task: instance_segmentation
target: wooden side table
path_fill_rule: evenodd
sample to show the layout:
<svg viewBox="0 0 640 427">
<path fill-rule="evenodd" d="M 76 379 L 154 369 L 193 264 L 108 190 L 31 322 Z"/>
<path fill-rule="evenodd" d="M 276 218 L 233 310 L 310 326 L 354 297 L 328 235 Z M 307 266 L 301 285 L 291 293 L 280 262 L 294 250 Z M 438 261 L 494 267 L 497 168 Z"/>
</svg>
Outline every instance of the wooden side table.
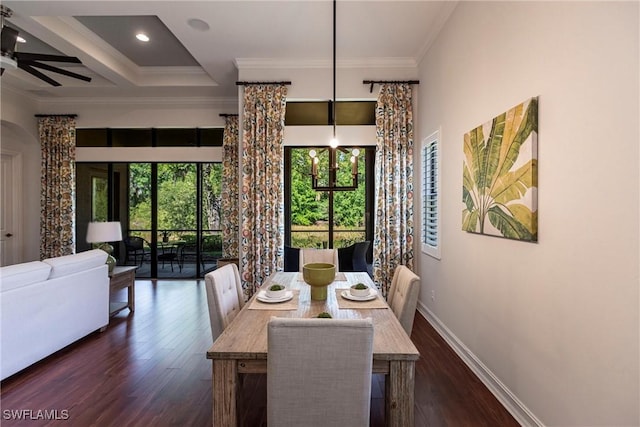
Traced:
<svg viewBox="0 0 640 427">
<path fill-rule="evenodd" d="M 128 295 L 127 302 L 110 302 L 110 308 L 109 312 L 111 317 L 125 308 L 129 308 L 130 312 L 133 313 L 135 308 L 135 274 L 136 266 L 116 266 L 110 276 L 110 293 L 112 294 L 123 288 L 128 288 Z"/>
</svg>

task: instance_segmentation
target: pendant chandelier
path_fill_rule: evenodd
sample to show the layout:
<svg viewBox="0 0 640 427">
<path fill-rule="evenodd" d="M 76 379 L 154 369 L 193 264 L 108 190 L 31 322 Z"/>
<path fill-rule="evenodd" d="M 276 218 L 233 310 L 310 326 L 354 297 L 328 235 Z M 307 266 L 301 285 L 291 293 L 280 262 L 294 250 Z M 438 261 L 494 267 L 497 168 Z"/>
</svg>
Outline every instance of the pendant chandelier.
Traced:
<svg viewBox="0 0 640 427">
<path fill-rule="evenodd" d="M 333 135 L 328 148 L 323 148 L 318 151 L 312 149 L 309 153 L 312 163 L 311 168 L 312 188 L 317 191 L 346 191 L 355 190 L 358 186 L 358 161 L 359 151 L 357 148 L 350 150 L 339 146 L 338 140 L 336 137 L 336 0 L 333 0 L 333 96 L 331 102 L 331 120 Z M 351 185 L 338 185 L 338 180 L 339 160 L 344 157 L 348 157 L 351 164 Z M 328 178 L 327 185 L 320 185 L 318 178 L 318 171 L 320 163 L 320 159 L 319 155 L 325 151 L 328 152 Z"/>
</svg>

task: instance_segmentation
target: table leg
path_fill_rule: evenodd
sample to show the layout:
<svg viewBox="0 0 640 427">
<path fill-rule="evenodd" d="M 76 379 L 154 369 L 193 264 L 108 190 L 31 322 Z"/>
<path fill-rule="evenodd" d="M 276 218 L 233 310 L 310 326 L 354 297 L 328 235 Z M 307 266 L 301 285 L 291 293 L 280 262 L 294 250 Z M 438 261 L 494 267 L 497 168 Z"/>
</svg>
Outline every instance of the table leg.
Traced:
<svg viewBox="0 0 640 427">
<path fill-rule="evenodd" d="M 134 286 L 135 286 L 134 282 L 127 288 L 128 290 L 128 304 L 130 311 L 130 312 L 134 312 L 135 308 L 135 293 Z"/>
<path fill-rule="evenodd" d="M 213 366 L 212 379 L 213 401 L 212 407 L 213 415 L 213 426 L 224 427 L 230 427 L 237 426 L 237 390 L 238 378 L 237 365 L 235 360 L 229 360 L 213 359 Z"/>
<path fill-rule="evenodd" d="M 415 361 L 406 360 L 408 361 L 391 361 L 388 375 L 385 382 L 385 410 L 386 426 L 391 427 L 405 427 L 414 426 L 414 399 L 415 377 Z"/>
</svg>

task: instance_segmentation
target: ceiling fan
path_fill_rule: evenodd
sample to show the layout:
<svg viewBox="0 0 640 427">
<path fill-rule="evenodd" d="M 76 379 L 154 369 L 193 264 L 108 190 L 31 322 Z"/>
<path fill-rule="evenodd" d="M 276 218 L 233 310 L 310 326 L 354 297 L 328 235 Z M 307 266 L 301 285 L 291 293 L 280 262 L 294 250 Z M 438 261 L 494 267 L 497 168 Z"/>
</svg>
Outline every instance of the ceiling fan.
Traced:
<svg viewBox="0 0 640 427">
<path fill-rule="evenodd" d="M 74 63 L 81 64 L 81 61 L 76 57 L 35 53 L 19 52 L 15 51 L 19 32 L 15 29 L 4 25 L 4 18 L 10 18 L 13 11 L 4 5 L 0 5 L 0 14 L 2 18 L 2 26 L 0 40 L 1 53 L 0 58 L 0 76 L 4 73 L 5 69 L 14 69 L 19 68 L 44 81 L 54 86 L 61 86 L 61 84 L 48 76 L 37 70 L 38 68 L 85 81 L 90 82 L 91 78 L 75 73 L 50 65 L 40 62 L 53 62 Z"/>
</svg>

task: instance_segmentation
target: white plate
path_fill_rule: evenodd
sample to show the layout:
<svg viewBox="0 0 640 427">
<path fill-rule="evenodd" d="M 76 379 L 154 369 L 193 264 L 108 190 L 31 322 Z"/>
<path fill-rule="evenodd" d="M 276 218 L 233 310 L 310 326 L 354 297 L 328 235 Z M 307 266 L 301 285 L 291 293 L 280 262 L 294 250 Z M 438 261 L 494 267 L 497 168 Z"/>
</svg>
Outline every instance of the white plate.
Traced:
<svg viewBox="0 0 640 427">
<path fill-rule="evenodd" d="M 262 289 L 258 294 L 256 298 L 260 301 L 262 302 L 269 303 L 276 303 L 285 302 L 291 300 L 293 297 L 293 292 L 291 291 L 286 291 L 285 295 L 283 297 L 279 298 L 271 298 L 266 295 L 266 291 Z"/>
<path fill-rule="evenodd" d="M 369 295 L 360 297 L 354 296 L 348 291 L 350 290 L 345 290 L 340 293 L 343 298 L 355 301 L 367 301 L 372 300 L 376 298 L 378 293 L 375 289 L 370 289 L 370 291 Z"/>
</svg>

